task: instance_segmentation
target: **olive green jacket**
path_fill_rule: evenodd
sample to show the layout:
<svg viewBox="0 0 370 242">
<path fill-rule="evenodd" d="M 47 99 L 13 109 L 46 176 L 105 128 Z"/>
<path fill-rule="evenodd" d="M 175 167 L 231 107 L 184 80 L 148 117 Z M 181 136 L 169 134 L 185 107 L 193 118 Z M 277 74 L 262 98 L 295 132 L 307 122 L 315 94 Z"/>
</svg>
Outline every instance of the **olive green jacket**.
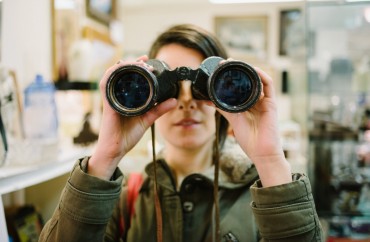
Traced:
<svg viewBox="0 0 370 242">
<path fill-rule="evenodd" d="M 309 180 L 306 176 L 298 174 L 293 175 L 294 182 L 270 188 L 262 188 L 255 168 L 247 158 L 232 150 L 227 153 L 223 152 L 220 161 L 219 193 L 220 231 L 221 241 L 243 241 L 247 242 L 262 241 L 280 241 L 305 242 L 324 241 L 321 228 L 314 204 Z M 154 171 L 152 163 L 147 166 L 145 177 L 135 204 L 135 213 L 131 220 L 131 225 L 126 234 L 120 239 L 118 225 L 122 213 L 126 222 L 130 221 L 125 202 L 127 198 L 127 191 L 124 177 L 118 168 L 110 181 L 101 180 L 86 173 L 88 157 L 78 161 L 73 169 L 58 206 L 53 216 L 44 227 L 39 241 L 62 242 L 126 241 L 131 242 L 146 241 L 144 242 L 156 241 L 156 225 L 154 201 L 153 182 Z M 176 188 L 174 179 L 171 170 L 163 159 L 158 159 L 157 176 L 163 221 L 163 242 L 174 242 L 212 241 L 214 224 L 213 193 L 213 168 L 201 174 L 192 174 L 185 178 L 180 187 Z"/>
</svg>

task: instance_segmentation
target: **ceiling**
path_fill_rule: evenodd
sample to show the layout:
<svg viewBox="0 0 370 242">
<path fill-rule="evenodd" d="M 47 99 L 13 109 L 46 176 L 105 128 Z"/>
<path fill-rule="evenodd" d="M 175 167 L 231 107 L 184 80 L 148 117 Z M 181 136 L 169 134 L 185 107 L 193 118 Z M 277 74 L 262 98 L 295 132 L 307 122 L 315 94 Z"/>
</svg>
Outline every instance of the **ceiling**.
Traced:
<svg viewBox="0 0 370 242">
<path fill-rule="evenodd" d="M 172 4 L 170 5 L 178 4 L 182 5 L 183 4 L 201 4 L 210 2 L 207 0 L 118 0 L 121 6 L 140 6 L 159 5 L 165 5 Z"/>
</svg>

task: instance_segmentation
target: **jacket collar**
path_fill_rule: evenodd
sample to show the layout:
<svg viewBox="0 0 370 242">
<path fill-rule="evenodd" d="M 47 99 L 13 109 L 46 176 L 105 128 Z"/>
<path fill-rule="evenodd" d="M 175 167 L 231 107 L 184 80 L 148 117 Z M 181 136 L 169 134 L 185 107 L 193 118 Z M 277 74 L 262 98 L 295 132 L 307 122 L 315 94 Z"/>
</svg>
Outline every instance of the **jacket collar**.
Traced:
<svg viewBox="0 0 370 242">
<path fill-rule="evenodd" d="M 242 151 L 240 147 L 233 138 L 228 138 L 225 143 L 220 155 L 220 162 L 219 185 L 220 187 L 229 188 L 231 189 L 241 187 L 250 184 L 257 179 L 258 175 L 253 164 L 247 155 Z M 157 180 L 160 185 L 168 189 L 173 190 L 175 186 L 174 177 L 170 167 L 168 165 L 163 158 L 163 156 L 159 152 L 157 162 Z M 213 183 L 214 179 L 214 167 L 213 165 L 199 175 L 204 177 Z M 154 165 L 152 161 L 147 166 L 145 170 L 149 177 L 154 178 Z"/>
</svg>

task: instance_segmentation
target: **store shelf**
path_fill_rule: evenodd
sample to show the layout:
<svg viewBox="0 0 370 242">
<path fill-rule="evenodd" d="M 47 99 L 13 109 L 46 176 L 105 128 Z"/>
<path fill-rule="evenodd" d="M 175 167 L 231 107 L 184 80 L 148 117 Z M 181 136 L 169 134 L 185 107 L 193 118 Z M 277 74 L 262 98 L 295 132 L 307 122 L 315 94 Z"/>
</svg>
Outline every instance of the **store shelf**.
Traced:
<svg viewBox="0 0 370 242">
<path fill-rule="evenodd" d="M 67 173 L 72 169 L 73 165 L 77 159 L 87 155 L 91 155 L 91 148 L 79 147 L 73 147 L 71 148 L 65 149 L 58 152 L 56 159 L 52 161 L 33 164 L 25 165 L 12 165 L 0 167 L 0 195 L 16 191 L 36 184 L 44 182 Z"/>
<path fill-rule="evenodd" d="M 87 148 L 73 148 L 60 152 L 57 158 L 53 161 L 34 164 L 24 165 L 19 165 L 0 167 L 0 195 L 16 191 L 36 184 L 41 183 L 54 178 L 62 175 L 70 171 L 77 158 L 91 154 Z"/>
<path fill-rule="evenodd" d="M 20 190 L 49 180 L 60 176 L 70 172 L 77 159 L 91 154 L 92 148 L 90 147 L 86 148 L 80 147 L 74 147 L 59 151 L 55 159 L 49 162 L 44 162 L 35 164 L 21 165 L 11 165 L 0 167 L 0 241 L 7 241 L 8 237 L 5 217 L 2 200 L 2 195 Z"/>
</svg>

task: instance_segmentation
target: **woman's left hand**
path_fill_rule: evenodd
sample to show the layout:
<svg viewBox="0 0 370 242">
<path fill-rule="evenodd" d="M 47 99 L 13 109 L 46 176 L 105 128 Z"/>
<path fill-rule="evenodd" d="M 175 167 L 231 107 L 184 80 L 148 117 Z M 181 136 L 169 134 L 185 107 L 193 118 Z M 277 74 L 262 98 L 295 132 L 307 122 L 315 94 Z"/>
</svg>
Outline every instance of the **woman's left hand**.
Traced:
<svg viewBox="0 0 370 242">
<path fill-rule="evenodd" d="M 278 126 L 278 115 L 276 97 L 272 78 L 259 68 L 255 68 L 261 78 L 263 89 L 260 99 L 252 108 L 242 113 L 230 113 L 217 109 L 229 122 L 233 130 L 235 138 L 241 147 L 253 162 L 256 167 L 263 185 L 265 187 L 278 185 L 291 182 L 292 181 L 290 165 L 285 158 L 281 142 Z"/>
</svg>

